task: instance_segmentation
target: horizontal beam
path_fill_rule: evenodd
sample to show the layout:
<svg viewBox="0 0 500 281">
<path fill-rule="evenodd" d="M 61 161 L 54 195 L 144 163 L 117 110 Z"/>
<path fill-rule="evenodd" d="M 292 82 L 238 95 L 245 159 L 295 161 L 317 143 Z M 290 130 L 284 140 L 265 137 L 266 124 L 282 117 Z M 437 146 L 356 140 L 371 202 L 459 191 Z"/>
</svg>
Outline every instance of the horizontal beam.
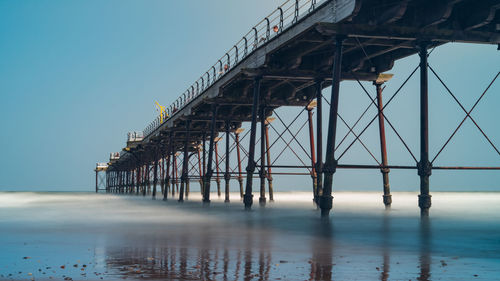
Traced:
<svg viewBox="0 0 500 281">
<path fill-rule="evenodd" d="M 491 32 L 444 29 L 433 26 L 422 28 L 405 26 L 389 25 L 344 24 L 323 23 L 317 23 L 316 30 L 324 35 L 331 36 L 338 34 L 345 35 L 349 37 L 369 38 L 378 39 L 411 41 L 420 40 L 442 42 L 459 42 L 466 43 L 489 44 L 500 44 L 500 34 Z"/>
</svg>

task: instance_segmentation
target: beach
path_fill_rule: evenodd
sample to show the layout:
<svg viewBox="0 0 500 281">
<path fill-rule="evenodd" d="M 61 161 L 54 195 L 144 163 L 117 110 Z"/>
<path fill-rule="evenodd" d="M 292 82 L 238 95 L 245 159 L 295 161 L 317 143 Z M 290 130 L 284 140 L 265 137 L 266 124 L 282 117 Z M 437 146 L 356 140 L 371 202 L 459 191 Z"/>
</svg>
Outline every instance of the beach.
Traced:
<svg viewBox="0 0 500 281">
<path fill-rule="evenodd" d="M 393 206 L 389 211 L 383 207 L 381 194 L 376 192 L 334 192 L 334 206 L 329 219 L 321 219 L 320 213 L 313 204 L 311 192 L 276 192 L 274 201 L 261 208 L 255 200 L 252 211 L 245 211 L 237 193 L 231 193 L 231 204 L 226 204 L 213 193 L 211 205 L 202 205 L 199 192 L 192 192 L 186 202 L 153 200 L 149 197 L 71 192 L 0 192 L 0 280 L 7 280 L 312 280 L 500 280 L 500 193 L 464 192 L 434 192 L 430 219 L 421 219 L 417 202 L 417 192 L 393 192 Z"/>
</svg>

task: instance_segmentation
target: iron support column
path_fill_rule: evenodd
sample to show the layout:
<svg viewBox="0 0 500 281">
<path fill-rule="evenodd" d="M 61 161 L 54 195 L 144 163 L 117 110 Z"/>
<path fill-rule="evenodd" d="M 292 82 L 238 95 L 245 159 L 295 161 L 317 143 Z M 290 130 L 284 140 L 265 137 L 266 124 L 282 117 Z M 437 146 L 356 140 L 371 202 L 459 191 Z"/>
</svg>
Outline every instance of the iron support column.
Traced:
<svg viewBox="0 0 500 281">
<path fill-rule="evenodd" d="M 220 199 L 221 196 L 221 187 L 220 176 L 219 161 L 218 144 L 218 140 L 220 140 L 219 138 L 216 142 L 215 140 L 215 153 L 216 171 L 216 178 L 217 190 L 217 194 Z"/>
<path fill-rule="evenodd" d="M 428 126 L 428 66 L 427 59 L 428 55 L 427 50 L 428 46 L 428 42 L 421 42 L 419 46 L 420 66 L 420 161 L 417 165 L 418 173 L 420 177 L 420 184 L 419 207 L 420 207 L 422 216 L 428 216 L 431 205 L 431 195 L 429 195 L 429 177 L 432 172 L 432 166 L 429 160 L 429 149 Z"/>
<path fill-rule="evenodd" d="M 267 175 L 269 192 L 269 196 L 270 202 L 274 202 L 273 193 L 273 182 L 271 164 L 270 150 L 269 131 L 269 122 L 266 121 L 265 128 L 266 145 L 267 159 L 268 166 Z"/>
<path fill-rule="evenodd" d="M 158 160 L 155 160 L 153 164 L 154 165 L 153 176 L 153 182 L 152 199 L 155 200 L 156 198 L 157 187 L 158 179 Z"/>
<path fill-rule="evenodd" d="M 316 204 L 317 201 L 317 176 L 315 168 L 316 162 L 315 150 L 314 141 L 314 132 L 312 116 L 313 117 L 312 107 L 307 106 L 306 108 L 308 113 L 308 125 L 309 129 L 310 145 L 311 167 L 311 176 L 313 184 L 313 199 Z"/>
<path fill-rule="evenodd" d="M 317 180 L 316 187 L 315 202 L 319 207 L 319 198 L 323 193 L 323 175 L 322 171 L 323 165 L 323 154 L 322 150 L 323 146 L 322 141 L 322 102 L 323 98 L 322 93 L 323 79 L 316 79 L 316 86 L 317 114 L 316 119 L 317 123 L 316 134 L 317 139 L 316 140 L 317 143 L 316 148 L 317 157 L 316 158 L 316 173 L 317 175 L 316 180 Z"/>
<path fill-rule="evenodd" d="M 98 193 L 98 170 L 96 169 L 95 173 L 96 171 L 96 186 L 95 184 L 96 193 Z"/>
<path fill-rule="evenodd" d="M 200 147 L 199 146 L 197 150 L 198 162 L 199 178 L 200 190 L 202 196 L 204 194 L 203 183 L 203 175 L 202 164 L 200 152 Z"/>
<path fill-rule="evenodd" d="M 266 114 L 265 110 L 266 110 L 264 105 L 263 104 L 260 108 L 260 119 L 261 139 L 260 148 L 261 152 L 260 159 L 260 171 L 259 175 L 260 179 L 260 192 L 259 203 L 261 206 L 265 206 L 266 202 L 265 190 L 266 174 L 265 164 L 266 154 L 265 130 Z"/>
<path fill-rule="evenodd" d="M 229 144 L 230 136 L 230 121 L 226 120 L 225 126 L 226 132 L 226 144 L 225 151 L 226 149 L 225 162 L 225 172 L 224 176 L 225 182 L 225 201 L 223 201 L 227 203 L 230 202 L 229 196 L 230 178 L 231 178 L 230 173 L 230 142 Z"/>
<path fill-rule="evenodd" d="M 203 202 L 208 203 L 210 202 L 210 185 L 211 177 L 213 173 L 212 167 L 214 147 L 215 141 L 215 133 L 217 112 L 218 108 L 217 104 L 212 104 L 212 112 L 211 129 L 208 160 L 207 170 L 205 176 L 204 191 Z"/>
<path fill-rule="evenodd" d="M 169 145 L 167 150 L 166 165 L 165 186 L 165 190 L 163 196 L 164 196 L 163 199 L 165 202 L 168 198 L 168 196 L 170 185 L 171 180 L 170 171 L 170 161 L 172 157 L 171 155 L 173 148 L 173 134 L 174 133 L 170 132 L 169 137 Z"/>
<path fill-rule="evenodd" d="M 172 197 L 176 196 L 175 195 L 175 191 L 178 185 L 177 170 L 177 158 L 176 151 L 172 151 L 172 158 L 173 156 L 172 165 Z"/>
<path fill-rule="evenodd" d="M 237 151 L 238 169 L 238 179 L 240 190 L 240 198 L 242 198 L 244 197 L 243 184 L 243 180 L 241 163 L 240 144 L 239 137 L 239 133 L 235 133 L 235 139 Z"/>
<path fill-rule="evenodd" d="M 383 191 L 384 193 L 383 198 L 383 202 L 386 207 L 390 207 L 392 202 L 392 197 L 390 193 L 389 175 L 390 169 L 385 167 L 388 165 L 386 144 L 385 127 L 384 120 L 383 107 L 382 94 L 382 90 L 381 85 L 384 83 L 374 82 L 376 87 L 378 112 L 379 130 L 380 142 L 381 150 L 382 166 L 385 166 L 381 170 L 383 177 Z"/>
<path fill-rule="evenodd" d="M 144 182 L 143 192 L 143 196 L 146 196 L 147 192 L 147 187 L 149 184 L 149 164 L 146 164 L 144 168 L 145 169 L 144 178 L 145 179 Z"/>
<path fill-rule="evenodd" d="M 165 160 L 163 156 L 162 154 L 161 163 L 159 167 L 159 179 L 161 191 L 161 194 L 164 194 L 165 190 L 165 182 L 164 177 L 165 179 L 165 173 L 164 168 Z M 162 149 L 162 153 L 163 154 L 163 150 Z"/>
<path fill-rule="evenodd" d="M 179 196 L 179 202 L 183 202 L 184 200 L 184 191 L 185 185 L 187 185 L 188 176 L 189 160 L 189 152 L 190 130 L 190 126 L 191 120 L 187 120 L 186 123 L 186 135 L 184 145 L 184 151 L 182 172 L 181 179 L 181 186 Z"/>
<path fill-rule="evenodd" d="M 329 123 L 327 141 L 325 165 L 322 170 L 325 175 L 323 193 L 319 199 L 322 216 L 327 216 L 332 208 L 332 199 L 333 201 L 332 193 L 333 175 L 336 171 L 337 161 L 335 158 L 335 145 L 336 135 L 337 119 L 339 99 L 339 90 L 341 75 L 342 46 L 344 38 L 343 36 L 337 36 L 336 38 L 334 63 L 333 68 L 333 77 L 331 95 L 331 102 L 329 118 Z"/>
<path fill-rule="evenodd" d="M 252 205 L 253 201 L 252 187 L 253 181 L 253 174 L 255 170 L 255 166 L 256 164 L 254 160 L 255 149 L 256 135 L 257 113 L 258 113 L 260 94 L 260 87 L 261 77 L 255 77 L 254 81 L 252 115 L 251 127 L 249 148 L 248 163 L 246 170 L 247 170 L 246 187 L 244 198 L 245 209 L 250 209 Z"/>
</svg>

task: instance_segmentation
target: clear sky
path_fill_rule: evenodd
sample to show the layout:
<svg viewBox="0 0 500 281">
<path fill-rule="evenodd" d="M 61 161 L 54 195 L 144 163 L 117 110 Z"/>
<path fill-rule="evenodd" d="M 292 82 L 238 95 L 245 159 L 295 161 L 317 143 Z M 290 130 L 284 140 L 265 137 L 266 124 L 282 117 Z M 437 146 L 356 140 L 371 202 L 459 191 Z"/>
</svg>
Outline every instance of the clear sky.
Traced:
<svg viewBox="0 0 500 281">
<path fill-rule="evenodd" d="M 111 151 L 119 151 L 125 144 L 126 132 L 142 129 L 155 117 L 154 99 L 167 106 L 255 24 L 281 4 L 282 0 L 235 0 L 131 1 L 123 0 L 96 1 L 28 1 L 1 0 L 0 5 L 0 127 L 1 133 L 0 190 L 92 190 L 94 183 L 93 169 L 96 162 L 106 162 Z M 452 44 L 435 49 L 429 61 L 468 109 L 500 69 L 500 54 L 493 45 L 480 46 Z M 487 165 L 500 166 L 500 157 L 487 143 L 470 121 L 466 122 L 450 145 L 436 161 L 436 165 Z M 432 76 L 430 83 L 431 155 L 435 154 L 464 116 L 460 109 Z M 387 108 L 387 115 L 408 142 L 414 153 L 418 154 L 418 74 L 408 84 L 404 93 Z M 430 186 L 443 190 L 500 190 L 500 172 L 434 172 Z M 500 80 L 491 88 L 472 115 L 496 145 L 500 146 L 499 114 L 500 96 Z M 369 102 L 355 83 L 345 82 L 341 89 L 341 112 L 351 124 Z M 380 175 L 379 171 L 340 171 L 335 182 L 342 189 L 380 188 Z M 397 62 L 392 72 L 396 76 L 387 86 L 385 93 L 393 93 L 419 61 L 413 56 Z M 392 185 L 401 190 L 416 190 L 419 181 L 415 171 L 391 171 Z M 387 126 L 390 164 L 413 164 L 399 142 Z M 379 158 L 377 127 L 373 127 L 363 139 Z M 345 156 L 345 162 L 372 164 L 360 148 Z M 287 185 L 295 188 L 302 183 L 310 184 L 305 176 L 298 185 L 297 178 L 281 180 L 283 191 Z M 282 111 L 285 117 L 293 116 L 289 108 Z"/>
</svg>

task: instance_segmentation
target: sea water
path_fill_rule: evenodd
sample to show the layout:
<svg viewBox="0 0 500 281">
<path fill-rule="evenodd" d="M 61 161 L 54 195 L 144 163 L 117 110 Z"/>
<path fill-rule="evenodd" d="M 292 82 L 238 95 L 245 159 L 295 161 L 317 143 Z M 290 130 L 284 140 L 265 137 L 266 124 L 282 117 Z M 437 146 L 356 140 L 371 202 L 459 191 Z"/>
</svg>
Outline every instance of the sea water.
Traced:
<svg viewBox="0 0 500 281">
<path fill-rule="evenodd" d="M 320 219 L 320 213 L 313 204 L 310 192 L 281 192 L 274 195 L 275 201 L 261 208 L 256 199 L 252 211 L 244 211 L 239 195 L 231 193 L 231 203 L 227 204 L 215 194 L 211 194 L 212 204 L 203 206 L 199 192 L 191 193 L 185 202 L 154 200 L 149 197 L 67 192 L 61 193 L 0 192 L 0 280 L 114 280 L 118 279 L 141 280 L 500 280 L 500 193 L 435 192 L 429 219 L 421 219 L 417 205 L 417 193 L 393 193 L 393 206 L 389 211 L 383 207 L 381 194 L 373 192 L 334 192 L 334 206 L 329 219 Z"/>
</svg>

